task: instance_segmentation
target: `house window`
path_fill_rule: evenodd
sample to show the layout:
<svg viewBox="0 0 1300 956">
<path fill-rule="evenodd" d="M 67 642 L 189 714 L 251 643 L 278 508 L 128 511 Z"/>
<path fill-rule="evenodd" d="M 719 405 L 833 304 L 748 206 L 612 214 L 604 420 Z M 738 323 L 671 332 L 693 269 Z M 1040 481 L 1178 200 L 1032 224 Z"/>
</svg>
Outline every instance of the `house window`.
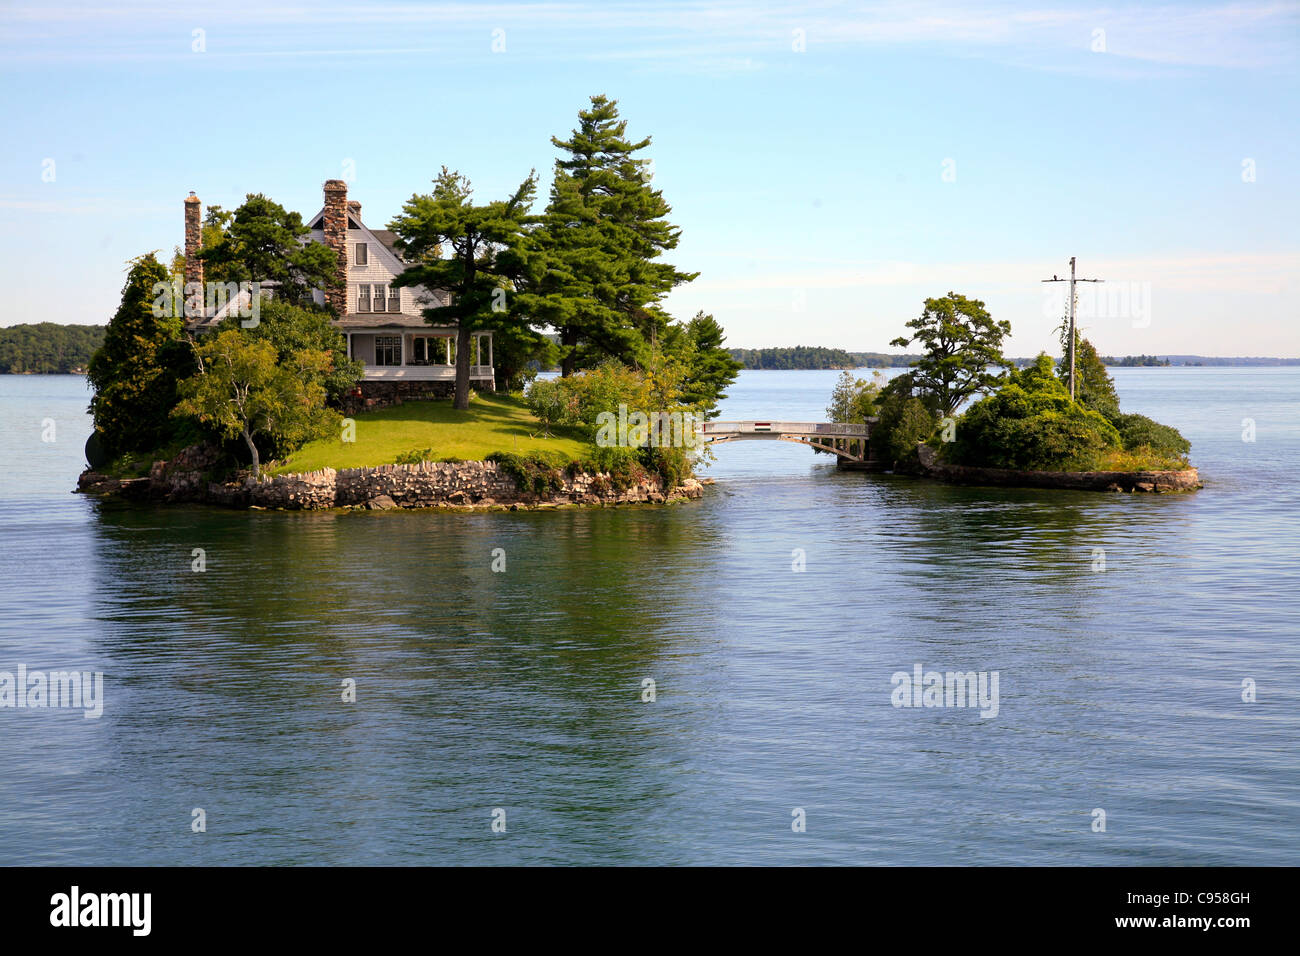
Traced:
<svg viewBox="0 0 1300 956">
<path fill-rule="evenodd" d="M 373 308 L 375 312 L 381 312 L 385 311 L 385 298 L 387 287 L 384 285 L 376 285 L 372 287 L 374 288 Z"/>
<path fill-rule="evenodd" d="M 388 311 L 394 313 L 401 312 L 400 291 L 396 286 L 389 289 L 388 304 Z"/>
<path fill-rule="evenodd" d="M 355 243 L 355 249 L 354 264 L 357 266 L 364 266 L 368 265 L 368 247 L 367 243 Z"/>
<path fill-rule="evenodd" d="M 375 365 L 380 366 L 398 366 L 402 365 L 401 356 L 401 336 L 375 336 Z"/>
<path fill-rule="evenodd" d="M 357 312 L 367 312 L 371 311 L 370 285 L 366 284 L 358 285 L 358 289 Z"/>
</svg>

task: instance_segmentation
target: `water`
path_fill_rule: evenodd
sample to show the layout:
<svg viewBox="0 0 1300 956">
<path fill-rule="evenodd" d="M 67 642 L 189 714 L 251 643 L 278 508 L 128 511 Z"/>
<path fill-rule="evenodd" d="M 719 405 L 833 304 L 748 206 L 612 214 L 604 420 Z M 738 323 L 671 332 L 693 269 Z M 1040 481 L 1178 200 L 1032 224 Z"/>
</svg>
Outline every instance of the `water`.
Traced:
<svg viewBox="0 0 1300 956">
<path fill-rule="evenodd" d="M 1207 485 L 1196 495 L 1160 497 L 953 487 L 889 476 L 836 473 L 826 457 L 787 443 L 737 443 L 719 448 L 707 500 L 666 508 L 468 515 L 409 513 L 286 514 L 133 506 L 72 496 L 88 426 L 82 378 L 0 376 L 0 670 L 103 670 L 106 702 L 101 720 L 65 710 L 0 710 L 0 864 L 727 863 L 1300 864 L 1300 664 L 1296 659 L 1300 368 L 1116 369 L 1123 405 L 1181 428 Z M 999 671 L 1000 711 L 989 720 L 970 709 L 894 709 L 892 674 L 918 663 L 935 670 Z M 820 418 L 836 373 L 748 371 L 732 389 L 723 417 Z M 507 552 L 507 573 L 489 571 L 496 547 Z M 507 832 L 491 832 L 493 808 L 506 810 Z M 793 809 L 806 811 L 807 833 L 791 832 Z M 193 809 L 206 810 L 207 832 L 191 832 Z M 1244 678 L 1256 680 L 1258 701 L 1241 701 Z M 205 549 L 207 571 L 192 572 L 193 548 Z M 341 701 L 343 680 L 356 680 L 356 703 Z M 1094 808 L 1106 810 L 1106 833 L 1092 832 Z M 657 700 L 641 702 L 643 679 L 656 681 Z M 1256 422 L 1257 441 L 1242 442 L 1243 418 Z M 55 442 L 41 441 L 44 418 L 55 420 Z M 795 548 L 805 552 L 806 572 L 792 572 Z M 1093 571 L 1094 548 L 1104 548 L 1106 571 Z"/>
</svg>

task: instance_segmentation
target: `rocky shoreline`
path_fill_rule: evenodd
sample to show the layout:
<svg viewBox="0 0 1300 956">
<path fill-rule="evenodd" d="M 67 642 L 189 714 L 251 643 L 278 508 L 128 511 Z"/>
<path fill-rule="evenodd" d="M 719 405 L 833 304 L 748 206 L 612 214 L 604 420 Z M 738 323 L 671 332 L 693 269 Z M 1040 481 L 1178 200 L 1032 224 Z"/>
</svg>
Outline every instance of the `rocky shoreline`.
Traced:
<svg viewBox="0 0 1300 956">
<path fill-rule="evenodd" d="M 922 475 L 949 483 L 1134 493 L 1172 493 L 1192 491 L 1203 487 L 1196 468 L 1168 471 L 1120 472 L 1106 471 L 1082 472 L 1029 471 L 950 465 L 938 461 L 934 449 L 922 444 L 918 448 Z"/>
<path fill-rule="evenodd" d="M 513 478 L 492 461 L 428 462 L 338 470 L 328 468 L 313 472 L 242 478 L 234 481 L 212 481 L 208 475 L 217 462 L 215 452 L 198 446 L 185 449 L 172 460 L 154 462 L 148 477 L 119 480 L 87 469 L 78 479 L 78 493 L 164 503 L 189 502 L 244 509 L 317 510 L 344 508 L 373 510 L 418 509 L 487 510 L 543 509 L 564 506 L 605 506 L 631 504 L 660 504 L 702 497 L 703 483 L 693 477 L 668 490 L 658 475 L 618 488 L 609 474 L 561 473 L 558 489 L 544 495 L 521 491 Z"/>
</svg>

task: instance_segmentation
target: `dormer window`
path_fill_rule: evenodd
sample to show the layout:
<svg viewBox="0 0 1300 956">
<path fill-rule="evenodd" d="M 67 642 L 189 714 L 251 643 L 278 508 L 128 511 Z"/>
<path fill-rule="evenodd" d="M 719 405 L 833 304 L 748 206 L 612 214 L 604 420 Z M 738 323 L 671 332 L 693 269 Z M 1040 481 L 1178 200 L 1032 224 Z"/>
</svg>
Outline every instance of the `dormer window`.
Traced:
<svg viewBox="0 0 1300 956">
<path fill-rule="evenodd" d="M 368 244 L 363 242 L 355 244 L 354 264 L 357 266 L 364 266 L 368 265 Z"/>
</svg>

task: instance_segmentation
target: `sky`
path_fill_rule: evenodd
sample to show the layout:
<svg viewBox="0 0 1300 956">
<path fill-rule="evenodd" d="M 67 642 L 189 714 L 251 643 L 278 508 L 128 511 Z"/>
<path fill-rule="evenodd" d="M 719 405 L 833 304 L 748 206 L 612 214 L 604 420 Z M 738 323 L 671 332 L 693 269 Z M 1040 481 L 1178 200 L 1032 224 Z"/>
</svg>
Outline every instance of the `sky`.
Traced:
<svg viewBox="0 0 1300 956">
<path fill-rule="evenodd" d="M 953 291 L 982 300 L 995 318 L 1011 321 L 1008 355 L 1055 351 L 1064 287 L 1039 281 L 1068 274 L 1072 255 L 1082 276 L 1106 281 L 1081 288 L 1079 326 L 1103 354 L 1300 355 L 1300 4 L 1283 2 L 1141 4 L 1044 2 L 743 4 L 726 2 L 472 3 L 160 3 L 78 4 L 0 1 L 0 269 L 0 322 L 106 323 L 117 306 L 128 260 L 153 249 L 167 255 L 183 241 L 182 202 L 189 192 L 229 210 L 257 191 L 308 217 L 321 208 L 323 180 L 345 178 L 368 226 L 381 228 L 446 165 L 469 176 L 481 201 L 506 197 L 535 167 L 544 203 L 556 149 L 594 93 L 616 99 L 631 136 L 653 138 L 646 155 L 683 236 L 668 260 L 700 277 L 665 300 L 677 318 L 712 312 L 735 347 L 818 345 L 884 352 L 929 298 Z"/>
</svg>

